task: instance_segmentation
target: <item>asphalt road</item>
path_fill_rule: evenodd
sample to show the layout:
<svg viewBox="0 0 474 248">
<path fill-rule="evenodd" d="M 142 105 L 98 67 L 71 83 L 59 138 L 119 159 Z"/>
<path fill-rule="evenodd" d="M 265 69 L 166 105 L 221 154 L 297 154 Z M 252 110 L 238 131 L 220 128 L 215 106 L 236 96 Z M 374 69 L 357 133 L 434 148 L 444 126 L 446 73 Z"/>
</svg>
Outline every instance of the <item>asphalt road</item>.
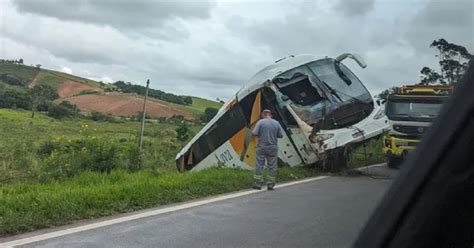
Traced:
<svg viewBox="0 0 474 248">
<path fill-rule="evenodd" d="M 249 195 L 178 211 L 121 223 L 59 237 L 25 245 L 24 247 L 213 247 L 347 247 L 351 245 L 378 202 L 391 183 L 396 171 L 383 167 L 371 168 L 368 172 L 380 175 L 375 177 L 362 176 L 352 177 L 331 177 L 319 180 Z"/>
</svg>

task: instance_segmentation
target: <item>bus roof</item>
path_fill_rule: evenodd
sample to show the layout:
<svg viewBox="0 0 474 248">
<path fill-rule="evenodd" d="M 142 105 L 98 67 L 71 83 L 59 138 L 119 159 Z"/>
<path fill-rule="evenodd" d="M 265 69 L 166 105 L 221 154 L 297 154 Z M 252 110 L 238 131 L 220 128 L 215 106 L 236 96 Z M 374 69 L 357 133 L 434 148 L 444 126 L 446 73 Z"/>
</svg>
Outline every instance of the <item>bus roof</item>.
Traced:
<svg viewBox="0 0 474 248">
<path fill-rule="evenodd" d="M 237 93 L 237 99 L 241 99 L 250 93 L 260 88 L 264 87 L 266 82 L 271 80 L 280 74 L 299 66 L 315 61 L 322 59 L 329 58 L 327 57 L 317 56 L 306 54 L 301 55 L 291 55 L 276 61 L 274 64 L 267 66 L 258 72 L 252 77 L 249 80 Z"/>
</svg>

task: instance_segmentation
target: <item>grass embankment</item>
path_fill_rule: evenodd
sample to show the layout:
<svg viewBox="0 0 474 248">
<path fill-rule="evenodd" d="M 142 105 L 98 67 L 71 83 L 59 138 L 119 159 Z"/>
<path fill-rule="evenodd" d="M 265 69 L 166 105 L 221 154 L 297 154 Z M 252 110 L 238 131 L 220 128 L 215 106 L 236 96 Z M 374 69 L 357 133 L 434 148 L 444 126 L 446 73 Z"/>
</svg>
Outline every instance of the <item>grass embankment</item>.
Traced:
<svg viewBox="0 0 474 248">
<path fill-rule="evenodd" d="M 349 168 L 356 168 L 376 164 L 385 162 L 386 158 L 382 151 L 383 145 L 382 136 L 380 136 L 367 141 L 363 144 L 361 144 L 354 148 L 350 155 L 348 164 Z"/>
<path fill-rule="evenodd" d="M 72 154 L 61 148 L 67 148 L 72 144 L 79 144 L 86 141 L 101 146 L 105 141 L 109 145 L 114 145 L 109 149 L 114 149 L 112 156 L 123 151 L 115 148 L 125 147 L 127 148 L 136 147 L 139 123 L 126 121 L 121 123 L 99 122 L 82 119 L 57 120 L 38 113 L 34 118 L 30 118 L 31 112 L 22 110 L 0 109 L 0 184 L 19 181 L 35 181 L 42 175 L 48 174 L 45 171 L 46 162 L 50 164 L 52 160 L 61 158 L 54 155 L 65 155 Z M 175 132 L 176 124 L 170 123 L 146 123 L 144 135 L 144 149 L 141 158 L 141 169 L 149 168 L 160 171 L 176 171 L 174 157 L 184 142 L 178 141 Z M 40 153 L 49 147 L 53 148 L 58 147 L 57 151 L 46 154 Z M 196 125 L 190 125 L 190 136 L 201 127 Z M 56 160 L 56 164 L 62 165 L 60 160 Z M 77 151 L 76 155 L 80 155 Z"/>
<path fill-rule="evenodd" d="M 151 170 L 144 170 L 134 173 L 117 170 L 108 174 L 104 173 L 84 172 L 66 181 L 59 181 L 46 184 L 36 183 L 19 183 L 0 187 L 0 236 L 35 230 L 36 229 L 66 224 L 77 220 L 97 217 L 189 200 L 207 196 L 249 188 L 253 181 L 252 172 L 235 169 L 213 168 L 200 172 L 179 174 L 175 172 L 158 173 Z M 280 182 L 318 175 L 318 171 L 313 168 L 297 168 L 281 167 L 277 178 Z"/>
</svg>

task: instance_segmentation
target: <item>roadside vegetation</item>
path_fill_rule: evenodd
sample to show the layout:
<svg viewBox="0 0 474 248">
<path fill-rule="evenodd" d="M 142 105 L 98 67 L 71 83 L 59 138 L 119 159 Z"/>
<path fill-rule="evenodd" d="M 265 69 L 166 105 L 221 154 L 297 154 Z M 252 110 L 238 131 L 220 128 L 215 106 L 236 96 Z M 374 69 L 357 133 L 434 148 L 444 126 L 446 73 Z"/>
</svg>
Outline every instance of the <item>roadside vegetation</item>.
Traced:
<svg viewBox="0 0 474 248">
<path fill-rule="evenodd" d="M 4 186 L 0 188 L 0 214 L 1 218 L 0 231 L 0 236 L 71 223 L 75 220 L 98 217 L 194 199 L 207 196 L 244 189 L 248 189 L 252 182 L 252 172 L 235 169 L 214 168 L 195 173 L 161 172 L 149 169 L 143 170 L 133 173 L 122 170 L 115 170 L 110 173 L 84 172 L 64 181 L 55 181 L 47 184 L 35 183 L 18 183 Z M 318 171 L 311 168 L 290 168 L 286 167 L 281 169 L 278 177 L 280 181 L 285 181 L 318 175 Z"/>
<path fill-rule="evenodd" d="M 146 123 L 146 128 L 144 134 L 144 148 L 139 157 L 136 148 L 139 124 L 135 122 L 117 119 L 116 121 L 102 121 L 102 117 L 106 120 L 113 117 L 102 116 L 98 114 L 90 116 L 98 121 L 79 118 L 67 118 L 60 120 L 49 117 L 42 113 L 37 114 L 35 118 L 31 118 L 31 112 L 23 110 L 0 109 L 0 171 L 0 183 L 20 181 L 47 181 L 53 179 L 66 178 L 89 169 L 102 171 L 101 166 L 97 167 L 97 164 L 106 164 L 112 169 L 124 169 L 132 171 L 141 168 L 148 168 L 159 171 L 175 170 L 174 156 L 184 141 L 178 141 L 175 129 L 177 125 L 173 120 L 166 120 L 162 123 L 154 122 Z M 190 123 L 187 127 L 188 136 L 199 130 L 200 126 Z M 87 156 L 95 160 L 85 160 Z"/>
<path fill-rule="evenodd" d="M 380 136 L 369 140 L 364 143 L 357 146 L 352 150 L 349 157 L 349 161 L 348 165 L 349 169 L 361 167 L 376 164 L 385 162 L 385 156 L 382 150 L 383 149 L 382 136 Z"/>
<path fill-rule="evenodd" d="M 146 118 L 143 146 L 141 151 L 137 148 L 139 124 L 142 114 L 124 117 L 112 116 L 99 112 L 81 113 L 75 105 L 58 98 L 56 87 L 65 80 L 69 80 L 102 87 L 107 89 L 107 85 L 63 73 L 23 65 L 19 62 L 0 64 L 0 140 L 0 236 L 9 235 L 73 222 L 77 220 L 97 217 L 151 207 L 249 188 L 253 179 L 251 171 L 221 168 L 214 168 L 194 173 L 178 174 L 175 164 L 175 155 L 188 140 L 216 115 L 223 103 L 199 98 L 169 95 L 160 91 L 154 92 L 165 97 L 176 98 L 174 103 L 167 103 L 191 114 L 195 120 L 188 120 L 179 114 L 171 117 Z M 373 140 L 364 147 L 355 148 L 350 163 L 351 167 L 360 166 L 381 162 L 381 141 Z M 319 170 L 312 167 L 301 167 L 293 168 L 282 166 L 279 170 L 278 181 L 281 182 L 319 175 Z M 134 90 L 141 92 L 144 88 L 124 84 Z M 82 90 L 79 95 L 96 94 L 92 91 Z M 112 85 L 109 91 L 116 91 L 118 86 Z M 34 78 L 36 84 L 30 85 Z M 177 102 L 183 101 L 184 105 Z"/>
<path fill-rule="evenodd" d="M 39 113 L 33 119 L 29 111 L 22 110 L 0 109 L 0 198 L 0 236 L 9 235 L 37 229 L 70 223 L 76 220 L 97 217 L 194 199 L 201 197 L 249 188 L 253 180 L 251 171 L 221 168 L 214 168 L 200 172 L 179 174 L 176 170 L 174 158 L 176 153 L 187 140 L 203 126 L 192 122 L 182 124 L 182 120 L 173 119 L 146 123 L 144 149 L 141 154 L 136 147 L 138 126 L 138 122 L 124 121 L 117 123 L 74 118 L 58 120 Z M 319 175 L 320 171 L 312 167 L 281 167 L 278 176 L 280 182 L 299 179 Z"/>
</svg>

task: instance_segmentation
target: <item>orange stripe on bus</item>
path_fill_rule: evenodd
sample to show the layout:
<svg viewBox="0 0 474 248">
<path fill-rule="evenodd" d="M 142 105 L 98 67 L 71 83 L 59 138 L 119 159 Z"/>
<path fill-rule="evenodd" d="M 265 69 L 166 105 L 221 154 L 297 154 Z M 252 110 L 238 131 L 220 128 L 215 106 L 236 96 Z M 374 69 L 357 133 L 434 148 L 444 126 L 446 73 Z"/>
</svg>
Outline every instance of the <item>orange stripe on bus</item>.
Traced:
<svg viewBox="0 0 474 248">
<path fill-rule="evenodd" d="M 193 150 L 192 147 L 191 147 L 187 163 L 188 165 L 192 165 L 193 163 L 193 156 L 192 158 L 193 154 Z"/>
<path fill-rule="evenodd" d="M 255 123 L 260 119 L 261 111 L 261 91 L 258 91 L 258 92 L 254 101 L 254 104 L 253 104 L 251 116 L 250 123 L 251 126 Z"/>
<path fill-rule="evenodd" d="M 234 106 L 237 102 L 237 101 L 238 100 L 234 99 L 227 105 L 226 110 L 228 110 Z"/>
</svg>

